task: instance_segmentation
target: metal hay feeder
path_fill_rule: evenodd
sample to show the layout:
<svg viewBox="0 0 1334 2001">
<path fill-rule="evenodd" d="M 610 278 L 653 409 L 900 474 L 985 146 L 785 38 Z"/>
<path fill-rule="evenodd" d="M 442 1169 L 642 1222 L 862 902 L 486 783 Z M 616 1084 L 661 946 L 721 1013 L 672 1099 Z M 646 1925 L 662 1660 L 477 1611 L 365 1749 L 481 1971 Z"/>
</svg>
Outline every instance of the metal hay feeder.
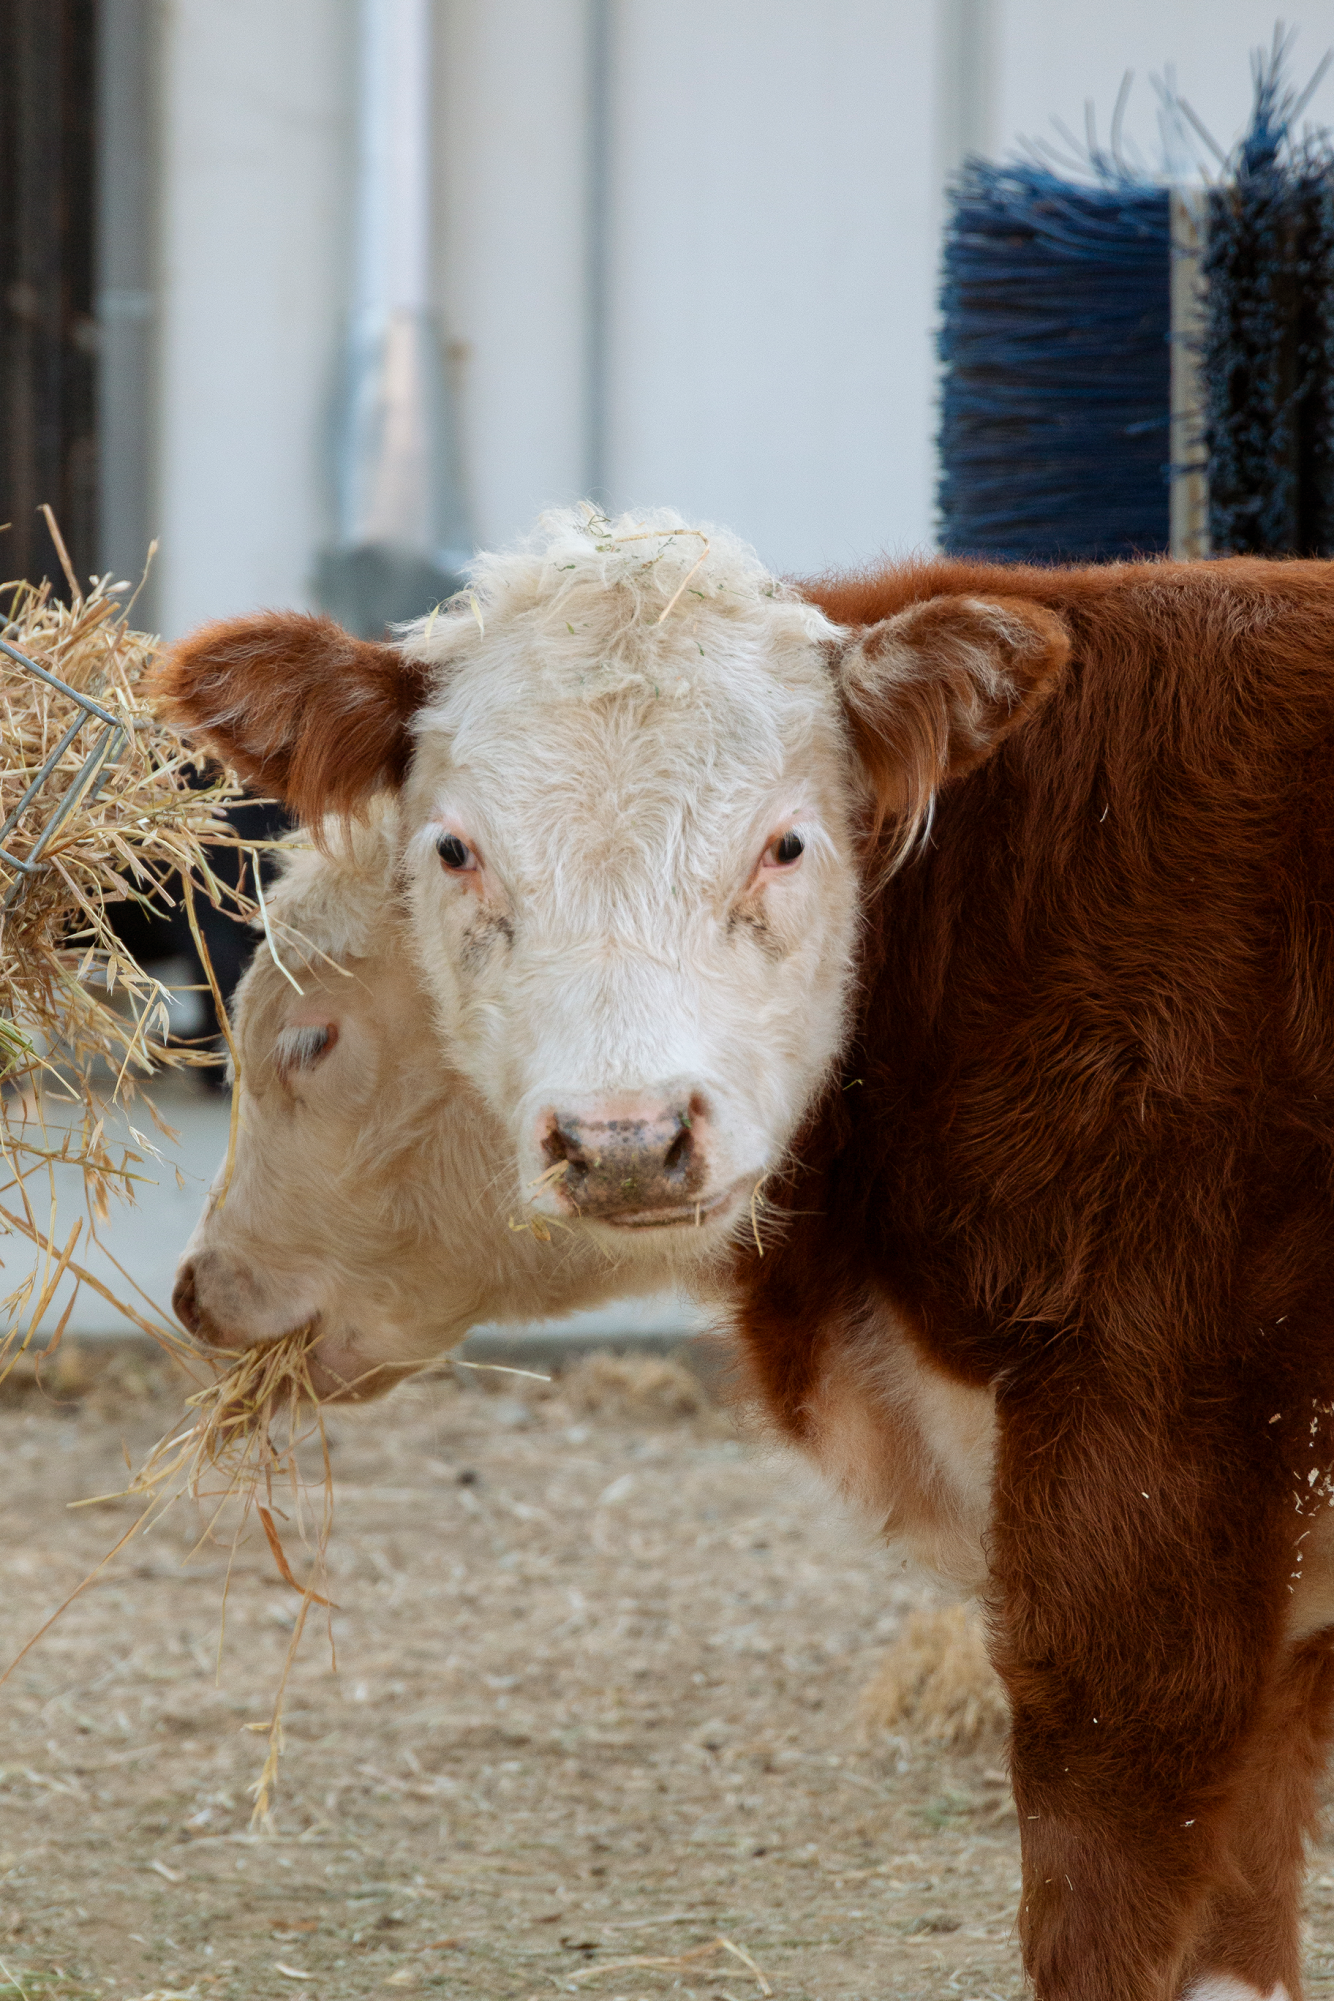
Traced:
<svg viewBox="0 0 1334 2001">
<path fill-rule="evenodd" d="M 135 724 L 120 718 L 37 663 L 7 641 L 0 638 L 0 652 L 74 703 L 77 712 L 0 828 L 0 860 L 17 872 L 0 903 L 0 910 L 8 911 L 20 898 L 30 880 L 46 865 L 40 858 L 47 844 L 79 804 L 91 805 L 103 783 L 109 765 Z M 95 719 L 105 725 L 66 792 L 42 826 L 25 860 L 4 846 L 26 810 L 40 792 L 77 735 Z"/>
</svg>

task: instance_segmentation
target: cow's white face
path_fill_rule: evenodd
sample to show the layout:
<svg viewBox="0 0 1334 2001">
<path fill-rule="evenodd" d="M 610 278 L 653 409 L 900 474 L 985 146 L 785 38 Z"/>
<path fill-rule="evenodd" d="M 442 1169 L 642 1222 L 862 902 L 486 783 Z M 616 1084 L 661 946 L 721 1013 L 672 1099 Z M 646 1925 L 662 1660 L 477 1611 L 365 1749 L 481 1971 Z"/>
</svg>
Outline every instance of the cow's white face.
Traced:
<svg viewBox="0 0 1334 2001">
<path fill-rule="evenodd" d="M 223 1169 L 178 1268 L 174 1305 L 199 1338 L 229 1349 L 260 1345 L 306 1326 L 313 1332 L 312 1376 L 321 1395 L 371 1395 L 460 1340 L 478 1320 L 542 1317 L 596 1304 L 622 1292 L 669 1282 L 665 1263 L 624 1272 L 592 1246 L 553 1241 L 548 1231 L 515 1226 L 505 1134 L 471 1084 L 450 1064 L 407 947 L 393 876 L 392 814 L 346 844 L 331 830 L 334 854 L 296 854 L 270 906 L 299 995 L 262 946 L 237 996 L 234 1030 L 241 1061 L 241 1123 L 230 1181 Z"/>
<path fill-rule="evenodd" d="M 421 712 L 402 812 L 412 939 L 452 1057 L 500 1121 L 511 1147 L 510 1200 L 605 1242 L 622 1256 L 659 1255 L 664 1234 L 677 1236 L 682 1259 L 701 1257 L 760 1214 L 761 1190 L 841 1044 L 857 916 L 851 762 L 820 614 L 780 596 L 762 572 L 718 582 L 707 566 L 660 625 L 655 622 L 699 544 L 664 536 L 648 554 L 672 557 L 660 584 L 643 548 L 615 547 L 609 584 L 596 547 L 548 556 L 546 601 L 500 585 L 482 594 L 484 633 L 466 607 L 437 649 L 426 631 L 411 649 L 441 662 L 440 694 Z M 562 589 L 561 559 L 580 567 Z"/>
</svg>

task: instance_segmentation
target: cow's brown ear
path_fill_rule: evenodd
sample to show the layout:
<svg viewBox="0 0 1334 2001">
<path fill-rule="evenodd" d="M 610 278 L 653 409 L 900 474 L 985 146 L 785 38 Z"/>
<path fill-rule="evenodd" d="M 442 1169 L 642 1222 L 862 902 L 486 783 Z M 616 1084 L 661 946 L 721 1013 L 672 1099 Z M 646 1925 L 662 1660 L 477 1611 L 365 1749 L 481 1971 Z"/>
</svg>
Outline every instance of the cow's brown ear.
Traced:
<svg viewBox="0 0 1334 2001">
<path fill-rule="evenodd" d="M 328 617 L 293 613 L 269 613 L 206 625 L 168 649 L 155 666 L 149 692 L 166 721 L 236 770 L 245 782 L 282 801 L 302 822 L 315 827 L 326 814 L 355 815 L 375 791 L 402 783 L 411 753 L 410 722 L 427 694 L 429 669 L 392 645 L 355 639 Z"/>
<path fill-rule="evenodd" d="M 840 685 L 854 740 L 873 797 L 876 832 L 889 821 L 899 829 L 898 854 L 906 853 L 929 816 L 939 786 L 978 767 L 1051 691 L 1070 654 L 1070 634 L 1057 614 L 1031 600 L 942 596 L 925 601 L 862 631 L 837 661 Z"/>
</svg>

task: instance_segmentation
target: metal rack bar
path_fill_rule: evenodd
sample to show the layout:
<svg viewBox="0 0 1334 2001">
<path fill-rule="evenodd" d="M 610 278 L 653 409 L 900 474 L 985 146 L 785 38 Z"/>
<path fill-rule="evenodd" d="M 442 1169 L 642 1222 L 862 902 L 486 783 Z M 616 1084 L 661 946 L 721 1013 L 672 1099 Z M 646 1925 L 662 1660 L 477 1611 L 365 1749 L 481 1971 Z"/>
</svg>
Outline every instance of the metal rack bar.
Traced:
<svg viewBox="0 0 1334 2001">
<path fill-rule="evenodd" d="M 85 693 L 72 687 L 1 637 L 0 651 L 75 704 L 79 712 L 62 735 L 0 829 L 0 860 L 17 872 L 0 903 L 0 911 L 8 911 L 21 896 L 28 882 L 47 864 L 41 860 L 44 850 L 80 801 L 91 804 L 104 783 L 111 760 L 136 726 L 135 719 L 113 714 Z M 105 725 L 53 813 L 42 826 L 26 859 L 18 857 L 2 845 L 48 780 L 80 731 L 95 718 Z"/>
</svg>

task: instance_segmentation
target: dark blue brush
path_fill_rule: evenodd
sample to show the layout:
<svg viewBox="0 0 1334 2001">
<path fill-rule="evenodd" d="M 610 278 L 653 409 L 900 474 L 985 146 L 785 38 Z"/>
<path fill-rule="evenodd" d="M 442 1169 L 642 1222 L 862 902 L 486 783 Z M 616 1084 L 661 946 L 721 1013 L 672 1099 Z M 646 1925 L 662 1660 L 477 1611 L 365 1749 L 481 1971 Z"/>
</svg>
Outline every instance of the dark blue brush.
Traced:
<svg viewBox="0 0 1334 2001">
<path fill-rule="evenodd" d="M 1239 148 L 1227 183 L 1209 192 L 1204 267 L 1208 303 L 1202 366 L 1205 394 L 1210 536 L 1213 549 L 1260 554 L 1327 554 L 1334 550 L 1334 161 L 1320 141 L 1293 149 L 1289 138 L 1300 103 L 1282 88 L 1278 47 L 1267 66 L 1257 68 L 1255 109 L 1250 130 Z"/>
<path fill-rule="evenodd" d="M 944 549 L 1008 560 L 1096 561 L 1158 553 L 1245 550 L 1268 554 L 1334 552 L 1334 159 L 1325 140 L 1292 141 L 1295 122 L 1321 71 L 1300 97 L 1282 85 L 1285 42 L 1255 61 L 1255 106 L 1250 128 L 1217 185 L 1192 203 L 1094 153 L 1087 181 L 1070 180 L 1041 163 L 968 164 L 952 191 L 943 260 L 939 511 Z M 1182 204 L 1203 228 L 1205 247 L 1184 288 L 1173 268 L 1174 232 L 1180 259 Z"/>
<path fill-rule="evenodd" d="M 1167 546 L 1170 475 L 1170 202 L 1166 187 L 1074 185 L 1039 165 L 990 166 L 972 161 L 953 192 L 943 280 L 940 514 L 944 547 L 1009 560 L 1055 559 L 1089 561 Z"/>
</svg>

